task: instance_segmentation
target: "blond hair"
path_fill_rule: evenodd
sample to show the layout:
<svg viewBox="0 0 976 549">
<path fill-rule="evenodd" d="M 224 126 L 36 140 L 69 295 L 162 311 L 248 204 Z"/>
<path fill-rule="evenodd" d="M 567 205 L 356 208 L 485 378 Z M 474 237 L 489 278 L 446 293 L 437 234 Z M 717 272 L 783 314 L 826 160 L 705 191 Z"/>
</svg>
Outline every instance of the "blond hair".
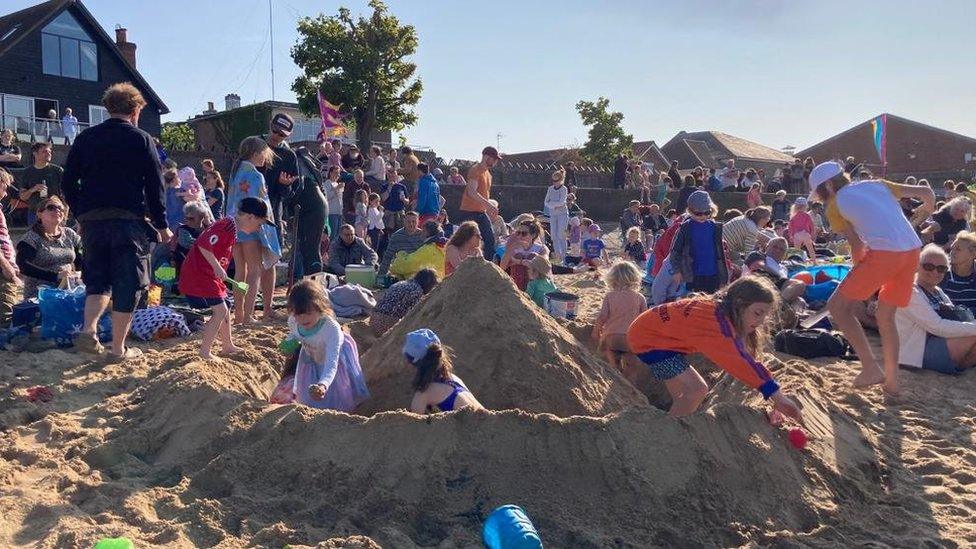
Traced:
<svg viewBox="0 0 976 549">
<path fill-rule="evenodd" d="M 146 102 L 139 90 L 129 82 L 124 82 L 111 85 L 105 92 L 102 97 L 102 103 L 110 115 L 131 115 L 146 106 Z"/>
<path fill-rule="evenodd" d="M 963 241 L 968 243 L 968 244 L 976 246 L 976 232 L 972 231 L 961 231 L 955 236 L 955 241 Z"/>
<path fill-rule="evenodd" d="M 642 276 L 641 272 L 634 264 L 629 261 L 622 261 L 614 264 L 605 276 L 606 283 L 614 290 L 636 289 L 640 287 Z"/>
<path fill-rule="evenodd" d="M 641 232 L 640 228 L 635 226 L 631 227 L 626 231 L 625 236 L 629 239 L 632 234 L 636 235 L 639 240 L 641 233 Z"/>
<path fill-rule="evenodd" d="M 542 255 L 537 255 L 530 261 L 529 268 L 532 274 L 538 275 L 534 278 L 547 278 L 551 276 L 552 272 L 551 264 L 547 258 Z"/>
<path fill-rule="evenodd" d="M 0 167 L 0 184 L 5 186 L 9 186 L 13 184 L 14 180 L 13 176 L 4 168 Z"/>
</svg>

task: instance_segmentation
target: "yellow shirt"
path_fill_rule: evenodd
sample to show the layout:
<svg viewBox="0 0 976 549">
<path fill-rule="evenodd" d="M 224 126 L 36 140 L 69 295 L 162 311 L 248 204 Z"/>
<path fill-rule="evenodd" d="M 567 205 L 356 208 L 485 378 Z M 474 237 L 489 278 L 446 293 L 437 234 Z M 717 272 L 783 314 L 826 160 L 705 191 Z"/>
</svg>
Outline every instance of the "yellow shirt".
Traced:
<svg viewBox="0 0 976 549">
<path fill-rule="evenodd" d="M 487 167 L 479 163 L 471 167 L 468 173 L 467 182 L 477 181 L 477 193 L 487 201 L 490 197 L 490 191 L 492 183 L 492 177 L 490 172 Z M 469 197 L 466 192 L 462 196 L 460 207 L 460 211 L 479 212 L 486 212 L 486 206 Z"/>
</svg>

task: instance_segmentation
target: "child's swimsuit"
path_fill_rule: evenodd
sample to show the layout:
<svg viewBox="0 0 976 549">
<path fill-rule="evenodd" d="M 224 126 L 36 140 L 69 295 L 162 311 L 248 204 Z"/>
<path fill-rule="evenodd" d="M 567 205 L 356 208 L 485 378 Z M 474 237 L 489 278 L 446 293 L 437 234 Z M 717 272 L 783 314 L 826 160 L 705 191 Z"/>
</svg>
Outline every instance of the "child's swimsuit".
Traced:
<svg viewBox="0 0 976 549">
<path fill-rule="evenodd" d="M 458 395 L 464 392 L 468 392 L 468 389 L 462 384 L 453 380 L 442 379 L 437 382 L 453 386 L 453 391 L 445 399 L 433 407 L 436 411 L 445 412 L 449 412 L 454 410 L 455 401 Z"/>
</svg>

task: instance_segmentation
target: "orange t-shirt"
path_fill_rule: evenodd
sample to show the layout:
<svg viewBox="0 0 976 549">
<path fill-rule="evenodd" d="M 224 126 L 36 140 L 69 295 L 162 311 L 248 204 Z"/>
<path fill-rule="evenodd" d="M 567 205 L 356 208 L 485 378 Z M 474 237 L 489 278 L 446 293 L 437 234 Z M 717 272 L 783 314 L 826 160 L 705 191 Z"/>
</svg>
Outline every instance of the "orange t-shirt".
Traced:
<svg viewBox="0 0 976 549">
<path fill-rule="evenodd" d="M 768 370 L 749 353 L 742 339 L 736 335 L 731 322 L 719 308 L 718 302 L 713 299 L 692 298 L 680 300 L 651 308 L 636 318 L 627 332 L 628 344 L 633 353 L 639 356 L 650 351 L 671 351 L 683 354 L 701 353 L 741 382 L 760 391 L 767 398 L 779 389 Z"/>
<path fill-rule="evenodd" d="M 490 172 L 487 167 L 479 163 L 471 167 L 468 173 L 467 182 L 477 181 L 477 193 L 486 200 L 490 198 L 490 191 L 492 182 L 492 178 Z M 486 206 L 468 197 L 466 191 L 462 196 L 460 207 L 460 211 L 479 212 L 486 212 Z"/>
</svg>

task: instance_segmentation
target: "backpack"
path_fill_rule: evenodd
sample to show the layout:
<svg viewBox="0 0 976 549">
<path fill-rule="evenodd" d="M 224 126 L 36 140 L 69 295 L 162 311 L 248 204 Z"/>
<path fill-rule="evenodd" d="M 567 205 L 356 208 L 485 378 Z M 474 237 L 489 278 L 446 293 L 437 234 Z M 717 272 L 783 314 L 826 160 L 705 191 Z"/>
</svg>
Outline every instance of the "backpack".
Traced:
<svg viewBox="0 0 976 549">
<path fill-rule="evenodd" d="M 856 359 L 852 348 L 847 340 L 839 333 L 821 329 L 788 329 L 777 332 L 774 342 L 774 347 L 776 351 L 804 358 L 833 357 L 840 357 L 846 359 Z"/>
</svg>

